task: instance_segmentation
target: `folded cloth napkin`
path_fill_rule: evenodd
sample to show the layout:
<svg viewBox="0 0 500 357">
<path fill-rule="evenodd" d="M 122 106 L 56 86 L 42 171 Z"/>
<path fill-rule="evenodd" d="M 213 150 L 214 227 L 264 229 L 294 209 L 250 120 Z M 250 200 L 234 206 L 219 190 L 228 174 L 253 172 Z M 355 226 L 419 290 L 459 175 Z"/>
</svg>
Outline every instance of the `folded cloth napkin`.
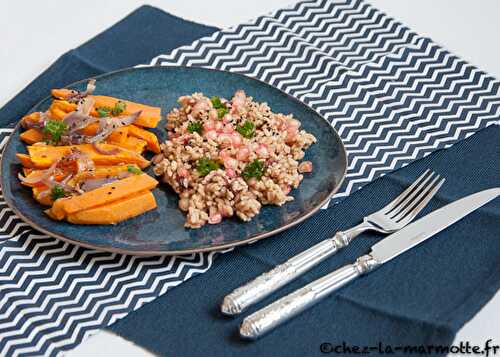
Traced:
<svg viewBox="0 0 500 357">
<path fill-rule="evenodd" d="M 254 245 L 240 248 L 216 260 L 208 272 L 187 282 L 111 326 L 110 330 L 149 349 L 158 355 L 199 356 L 319 356 L 321 343 L 331 343 L 325 351 L 344 342 L 349 346 L 370 346 L 392 348 L 395 355 L 407 355 L 396 347 L 441 345 L 448 346 L 453 341 L 456 331 L 490 299 L 500 287 L 500 199 L 494 200 L 421 245 L 351 284 L 258 341 L 246 343 L 238 337 L 238 327 L 244 316 L 229 318 L 220 315 L 219 306 L 225 294 L 247 281 L 313 244 L 357 223 L 361 217 L 383 206 L 406 187 L 428 167 L 446 177 L 446 182 L 422 215 L 468 194 L 500 185 L 500 126 L 487 128 L 446 150 L 441 150 L 373 182 L 327 210 L 321 211 L 307 221 L 283 233 Z M 379 234 L 366 233 L 356 239 L 345 249 L 273 296 L 260 303 L 250 312 L 367 253 L 370 246 L 382 238 Z M 497 331 L 491 331 L 491 338 L 498 338 Z"/>
</svg>

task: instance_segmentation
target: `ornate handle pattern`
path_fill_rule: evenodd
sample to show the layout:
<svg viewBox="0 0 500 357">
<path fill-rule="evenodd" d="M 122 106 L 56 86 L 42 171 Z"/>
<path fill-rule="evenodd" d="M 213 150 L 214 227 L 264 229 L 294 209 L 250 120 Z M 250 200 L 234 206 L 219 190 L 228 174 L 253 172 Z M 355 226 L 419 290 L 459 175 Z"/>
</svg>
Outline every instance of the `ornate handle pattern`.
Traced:
<svg viewBox="0 0 500 357">
<path fill-rule="evenodd" d="M 348 245 L 350 241 L 364 231 L 373 228 L 368 223 L 363 223 L 343 232 L 339 230 L 333 238 L 322 241 L 303 252 L 289 259 L 288 261 L 261 275 L 244 285 L 236 289 L 225 297 L 221 306 L 221 311 L 227 315 L 235 315 L 240 313 L 250 306 L 260 301 L 312 268 L 328 257 L 332 256 L 340 249 Z"/>
<path fill-rule="evenodd" d="M 364 255 L 356 260 L 354 264 L 347 265 L 329 274 L 282 298 L 264 308 L 245 318 L 240 328 L 240 335 L 245 338 L 251 339 L 255 339 L 268 332 L 306 309 L 361 275 L 370 271 L 379 265 L 370 255 Z"/>
<path fill-rule="evenodd" d="M 253 304 L 261 300 L 297 277 L 337 251 L 336 244 L 332 239 L 328 239 L 317 244 L 282 264 L 277 266 L 271 270 L 257 277 L 246 284 L 236 289 L 224 298 L 221 309 L 224 314 L 233 315 L 240 313 Z"/>
</svg>

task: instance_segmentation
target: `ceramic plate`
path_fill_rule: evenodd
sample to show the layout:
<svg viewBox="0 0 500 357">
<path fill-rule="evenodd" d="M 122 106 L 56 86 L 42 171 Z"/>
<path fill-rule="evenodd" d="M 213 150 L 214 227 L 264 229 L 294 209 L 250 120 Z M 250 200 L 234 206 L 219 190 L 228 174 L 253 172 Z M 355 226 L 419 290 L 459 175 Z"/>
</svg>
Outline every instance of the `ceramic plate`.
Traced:
<svg viewBox="0 0 500 357">
<path fill-rule="evenodd" d="M 252 242 L 284 230 L 304 220 L 320 208 L 338 188 L 344 177 L 347 163 L 345 150 L 340 138 L 327 121 L 309 107 L 276 88 L 254 79 L 242 75 L 209 69 L 186 67 L 154 67 L 146 68 L 127 69 L 98 76 L 96 94 L 103 94 L 161 107 L 163 118 L 176 104 L 177 97 L 195 92 L 202 92 L 209 97 L 215 95 L 228 98 L 239 88 L 259 102 L 267 102 L 274 112 L 291 113 L 300 120 L 304 129 L 316 136 L 318 142 L 307 150 L 305 159 L 313 162 L 314 172 L 306 175 L 299 188 L 291 192 L 295 199 L 281 207 L 265 206 L 251 222 L 242 222 L 235 218 L 225 220 L 219 225 L 208 225 L 196 230 L 184 228 L 185 215 L 177 208 L 178 197 L 167 185 L 161 185 L 153 191 L 158 205 L 157 209 L 116 225 L 86 226 L 51 221 L 43 212 L 43 208 L 31 196 L 31 190 L 19 184 L 17 176 L 22 167 L 14 155 L 18 152 L 26 152 L 25 146 L 19 139 L 20 129 L 18 125 L 5 148 L 1 161 L 3 194 L 9 206 L 26 222 L 44 233 L 85 247 L 122 253 L 146 255 L 170 255 L 222 249 Z M 162 141 L 166 139 L 165 122 L 164 117 L 155 132 Z M 30 111 L 45 111 L 50 103 L 50 98 L 46 98 Z M 86 86 L 86 79 L 68 87 L 82 90 Z M 150 167 L 147 172 L 153 175 Z"/>
</svg>

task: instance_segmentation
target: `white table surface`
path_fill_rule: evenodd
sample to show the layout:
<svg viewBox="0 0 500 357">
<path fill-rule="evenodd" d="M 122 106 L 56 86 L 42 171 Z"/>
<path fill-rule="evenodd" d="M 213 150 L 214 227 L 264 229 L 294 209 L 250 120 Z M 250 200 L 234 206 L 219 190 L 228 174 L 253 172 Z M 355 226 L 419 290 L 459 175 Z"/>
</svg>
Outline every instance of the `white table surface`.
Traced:
<svg viewBox="0 0 500 357">
<path fill-rule="evenodd" d="M 138 0 L 88 0 L 78 2 L 74 12 L 69 16 L 64 15 L 61 6 L 66 7 L 70 3 L 61 1 L 3 0 L 0 4 L 0 65 L 1 71 L 0 108 L 62 54 L 86 41 L 118 21 L 145 2 Z M 500 0 L 469 1 L 465 0 L 370 0 L 372 4 L 404 23 L 420 34 L 430 37 L 447 49 L 500 79 L 500 20 Z M 256 0 L 252 1 L 216 0 L 207 1 L 185 0 L 150 0 L 148 3 L 178 16 L 201 23 L 222 27 L 231 26 L 290 4 L 291 0 Z M 485 341 L 493 337 L 495 344 L 500 344 L 500 292 L 469 322 L 457 333 L 456 342 L 465 341 L 482 346 Z M 148 352 L 119 337 L 107 332 L 98 332 L 67 355 L 72 356 L 151 356 Z"/>
</svg>

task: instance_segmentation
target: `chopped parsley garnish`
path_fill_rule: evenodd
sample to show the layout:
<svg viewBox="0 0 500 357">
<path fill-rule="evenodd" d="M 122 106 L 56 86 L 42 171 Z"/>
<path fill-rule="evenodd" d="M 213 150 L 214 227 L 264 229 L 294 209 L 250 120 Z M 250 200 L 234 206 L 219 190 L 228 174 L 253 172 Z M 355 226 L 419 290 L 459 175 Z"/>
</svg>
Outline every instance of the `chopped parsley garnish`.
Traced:
<svg viewBox="0 0 500 357">
<path fill-rule="evenodd" d="M 208 175 L 211 171 L 216 170 L 220 168 L 220 166 L 219 162 L 212 160 L 209 159 L 204 157 L 198 160 L 196 168 L 201 177 Z"/>
<path fill-rule="evenodd" d="M 55 120 L 50 120 L 46 122 L 44 127 L 42 131 L 43 132 L 44 140 L 49 144 L 55 144 L 59 142 L 61 138 L 64 133 L 68 128 L 64 122 Z"/>
<path fill-rule="evenodd" d="M 51 192 L 51 196 L 50 196 L 53 201 L 58 200 L 56 199 L 62 198 L 67 196 L 67 194 L 63 187 L 59 185 L 56 185 L 52 187 Z"/>
<path fill-rule="evenodd" d="M 115 105 L 111 112 L 113 116 L 118 116 L 124 112 L 126 108 L 126 103 L 122 101 L 118 101 Z"/>
<path fill-rule="evenodd" d="M 218 108 L 217 110 L 218 118 L 221 119 L 228 113 L 228 109 L 226 108 Z"/>
<path fill-rule="evenodd" d="M 212 96 L 214 97 L 211 97 L 211 101 L 215 109 L 217 110 L 218 118 L 221 119 L 225 116 L 224 115 L 228 113 L 228 109 L 226 107 L 221 101 L 220 97 L 216 96 Z"/>
<path fill-rule="evenodd" d="M 211 99 L 211 101 L 213 105 L 216 109 L 224 107 L 223 103 L 221 101 L 220 97 L 216 96 L 212 96 Z"/>
<path fill-rule="evenodd" d="M 245 121 L 243 125 L 237 126 L 236 130 L 244 137 L 248 139 L 253 137 L 254 135 L 254 124 L 251 122 L 247 120 L 248 121 Z"/>
<path fill-rule="evenodd" d="M 203 126 L 200 122 L 192 122 L 188 124 L 187 130 L 191 133 L 198 132 L 201 136 L 202 132 Z"/>
<path fill-rule="evenodd" d="M 96 111 L 99 117 L 106 117 L 110 116 L 111 109 L 106 107 L 102 107 L 100 108 L 96 108 Z"/>
<path fill-rule="evenodd" d="M 250 163 L 246 165 L 242 173 L 242 177 L 246 180 L 248 180 L 252 178 L 257 178 L 255 179 L 260 180 L 264 173 L 264 161 L 255 160 Z"/>
<path fill-rule="evenodd" d="M 126 107 L 126 103 L 122 101 L 117 101 L 114 106 L 113 108 L 107 107 L 102 107 L 96 108 L 96 112 L 98 113 L 99 117 L 118 116 L 122 114 L 125 111 Z"/>
<path fill-rule="evenodd" d="M 127 167 L 127 171 L 136 175 L 138 175 L 142 174 L 142 170 L 137 167 L 133 165 L 128 165 Z"/>
</svg>

